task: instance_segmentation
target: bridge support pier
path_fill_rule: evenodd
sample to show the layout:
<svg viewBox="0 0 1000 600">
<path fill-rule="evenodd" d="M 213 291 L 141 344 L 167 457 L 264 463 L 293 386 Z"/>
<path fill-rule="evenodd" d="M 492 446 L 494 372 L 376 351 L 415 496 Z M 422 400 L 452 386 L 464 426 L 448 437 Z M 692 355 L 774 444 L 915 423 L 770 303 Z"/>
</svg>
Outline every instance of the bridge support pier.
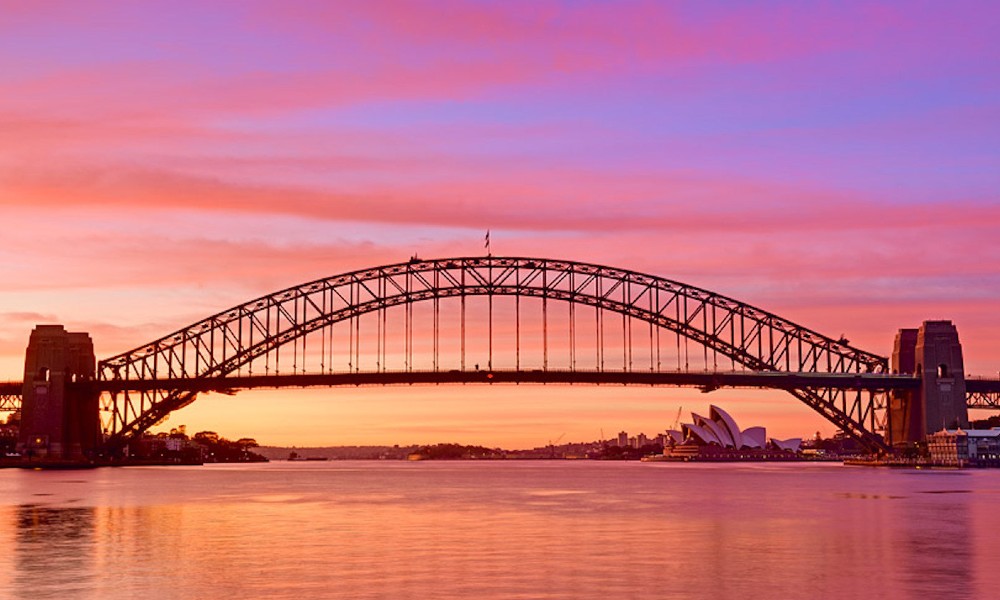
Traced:
<svg viewBox="0 0 1000 600">
<path fill-rule="evenodd" d="M 95 379 L 96 361 L 92 340 L 88 334 L 67 332 L 62 325 L 39 325 L 32 331 L 26 354 L 22 398 L 22 413 L 18 449 L 27 460 L 67 461 L 74 462 L 85 460 L 90 451 L 97 447 L 100 440 L 99 393 L 69 384 Z"/>
<path fill-rule="evenodd" d="M 969 427 L 963 357 L 956 327 L 949 321 L 925 321 L 919 329 L 900 329 L 896 336 L 890 367 L 893 373 L 911 373 L 921 378 L 920 388 L 911 391 L 895 390 L 890 395 L 889 440 L 892 445 L 922 442 L 927 434 L 946 428 Z"/>
</svg>

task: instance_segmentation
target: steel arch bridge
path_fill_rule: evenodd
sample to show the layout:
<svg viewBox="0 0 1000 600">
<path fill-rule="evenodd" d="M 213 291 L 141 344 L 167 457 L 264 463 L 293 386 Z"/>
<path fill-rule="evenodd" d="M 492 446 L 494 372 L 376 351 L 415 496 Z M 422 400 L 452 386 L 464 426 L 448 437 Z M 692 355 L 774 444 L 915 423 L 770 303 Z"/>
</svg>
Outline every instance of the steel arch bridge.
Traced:
<svg viewBox="0 0 1000 600">
<path fill-rule="evenodd" d="M 96 387 L 101 391 L 102 419 L 107 448 L 119 448 L 174 411 L 191 403 L 199 391 L 252 387 L 250 380 L 292 374 L 288 385 L 305 385 L 307 374 L 324 375 L 326 384 L 479 381 L 541 381 L 643 383 L 670 381 L 656 376 L 672 371 L 662 367 L 663 338 L 667 338 L 679 364 L 700 352 L 707 381 L 748 372 L 797 377 L 798 384 L 767 386 L 782 388 L 872 450 L 887 448 L 878 432 L 884 425 L 887 387 L 881 384 L 829 386 L 831 376 L 860 382 L 863 375 L 888 375 L 888 360 L 734 299 L 672 280 L 628 270 L 578 262 L 535 258 L 486 256 L 411 261 L 345 273 L 287 288 L 225 310 L 156 340 L 98 363 Z M 482 355 L 485 370 L 468 368 L 466 299 L 488 302 L 485 324 L 489 352 Z M 541 363 L 538 369 L 526 369 L 521 327 L 529 303 L 540 312 L 534 317 L 541 322 Z M 416 320 L 431 327 L 430 368 L 415 368 L 413 327 Z M 443 315 L 460 319 L 460 352 L 446 353 L 441 338 L 442 304 L 459 303 Z M 584 310 L 592 320 L 593 369 L 581 368 L 579 319 Z M 402 352 L 389 352 L 387 312 L 396 306 L 403 312 Z M 513 330 L 513 352 L 501 353 L 513 369 L 495 369 L 494 333 Z M 621 321 L 620 345 L 612 345 L 622 362 L 611 367 L 605 343 L 608 318 Z M 363 344 L 374 345 L 374 368 L 361 369 Z M 361 317 L 374 320 L 375 336 L 361 336 Z M 550 360 L 556 337 L 566 346 L 558 364 Z M 334 367 L 334 347 L 347 356 L 347 368 Z M 426 320 L 414 317 L 414 306 L 432 306 Z M 557 303 L 565 324 L 551 330 Z M 503 299 L 514 302 L 503 315 L 493 307 Z M 632 355 L 637 338 L 644 344 L 640 360 Z M 402 358 L 402 368 L 388 368 L 391 357 Z M 729 363 L 729 371 L 719 370 L 719 359 Z"/>
</svg>

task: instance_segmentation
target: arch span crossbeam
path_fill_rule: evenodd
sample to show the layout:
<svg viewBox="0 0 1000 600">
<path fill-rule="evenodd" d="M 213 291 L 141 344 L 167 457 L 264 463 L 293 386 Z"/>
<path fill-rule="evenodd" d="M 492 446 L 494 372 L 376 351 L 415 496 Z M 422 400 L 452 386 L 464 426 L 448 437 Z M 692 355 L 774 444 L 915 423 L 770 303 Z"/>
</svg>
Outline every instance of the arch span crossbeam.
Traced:
<svg viewBox="0 0 1000 600">
<path fill-rule="evenodd" d="M 304 354 L 306 336 L 370 313 L 427 302 L 437 304 L 445 299 L 472 296 L 530 298 L 579 305 L 648 323 L 652 329 L 669 331 L 704 348 L 705 355 L 723 356 L 749 370 L 812 373 L 886 373 L 887 359 L 856 348 L 758 308 L 714 292 L 656 276 L 594 264 L 533 258 L 470 257 L 432 260 L 418 260 L 346 273 L 291 287 L 223 311 L 152 342 L 99 362 L 98 378 L 106 382 L 222 378 L 235 375 L 264 361 L 266 371 L 279 372 L 283 347 L 286 373 L 289 345 L 293 351 L 291 371 L 296 372 L 299 347 Z M 102 399 L 109 446 L 122 445 L 170 413 L 194 400 L 195 392 L 168 388 L 111 394 Z M 882 395 L 822 388 L 792 391 L 797 398 L 870 447 L 883 448 L 881 437 L 876 434 L 876 412 L 882 408 Z M 440 369 L 435 309 L 433 370 Z M 352 353 L 360 354 L 360 340 L 350 340 Z M 412 352 L 412 340 L 406 339 L 407 352 Z M 320 370 L 333 370 L 329 364 L 320 364 Z M 413 368 L 412 357 L 407 357 L 407 369 Z M 491 335 L 489 365 L 493 361 Z M 358 369 L 357 360 L 348 367 Z"/>
</svg>

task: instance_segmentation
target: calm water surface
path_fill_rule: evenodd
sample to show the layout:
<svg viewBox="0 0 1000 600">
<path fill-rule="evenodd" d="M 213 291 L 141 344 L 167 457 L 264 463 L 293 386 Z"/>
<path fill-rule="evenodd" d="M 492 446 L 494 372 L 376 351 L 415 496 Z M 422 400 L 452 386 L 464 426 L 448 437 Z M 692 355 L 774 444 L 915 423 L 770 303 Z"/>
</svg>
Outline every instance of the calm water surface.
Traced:
<svg viewBox="0 0 1000 600">
<path fill-rule="evenodd" d="M 971 598 L 996 598 L 1000 583 L 1000 471 L 896 471 L 835 465 L 699 465 L 574 461 L 459 462 L 345 462 L 109 469 L 69 472 L 0 470 L 0 598 L 654 598 Z"/>
</svg>

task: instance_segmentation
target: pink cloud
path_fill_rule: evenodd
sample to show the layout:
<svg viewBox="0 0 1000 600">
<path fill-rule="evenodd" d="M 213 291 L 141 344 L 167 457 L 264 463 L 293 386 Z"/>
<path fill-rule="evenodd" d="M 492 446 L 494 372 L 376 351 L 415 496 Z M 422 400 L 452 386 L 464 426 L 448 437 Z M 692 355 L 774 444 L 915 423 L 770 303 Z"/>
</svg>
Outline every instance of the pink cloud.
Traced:
<svg viewBox="0 0 1000 600">
<path fill-rule="evenodd" d="M 444 180 L 430 184 L 404 182 L 371 186 L 364 192 L 329 190 L 312 186 L 253 185 L 219 176 L 208 177 L 156 169 L 83 165 L 73 168 L 41 166 L 5 170 L 0 177 L 7 187 L 23 197 L 32 197 L 32 203 L 107 206 L 133 204 L 142 199 L 154 200 L 157 207 L 227 209 L 244 212 L 284 212 L 322 218 L 417 221 L 417 214 L 424 214 L 422 221 L 453 225 L 455 203 L 499 219 L 521 219 L 525 213 L 534 212 L 557 227 L 570 221 L 583 230 L 592 227 L 563 208 L 591 204 L 630 228 L 670 226 L 666 216 L 655 214 L 661 211 L 677 215 L 682 225 L 688 225 L 699 207 L 688 205 L 692 199 L 737 206 L 753 199 L 765 206 L 738 208 L 742 221 L 754 227 L 767 223 L 783 224 L 814 213 L 836 220 L 830 226 L 876 227 L 880 224 L 855 216 L 860 203 L 843 193 L 803 189 L 777 184 L 740 180 L 717 181 L 684 173 L 646 173 L 623 181 L 621 175 L 574 170 L 522 171 L 505 175 L 503 179 L 482 175 L 469 179 Z M 921 223 L 929 214 L 952 221 L 969 219 L 969 210 L 995 220 L 992 208 L 973 205 L 945 210 L 937 206 L 909 208 L 898 212 L 896 222 Z M 722 215 L 697 215 L 703 225 L 731 222 Z M 18 194 L 3 197 L 7 204 L 20 204 Z M 408 202 L 420 211 L 398 212 Z M 792 203 L 804 196 L 812 200 L 812 204 Z M 622 208 L 609 205 L 606 199 L 615 198 Z M 872 207 L 876 210 L 893 211 L 892 207 Z M 656 193 L 663 200 L 645 200 Z M 211 206 L 203 202 L 206 197 L 214 198 Z M 547 202 L 539 212 L 538 200 Z M 503 222 L 513 227 L 519 223 Z"/>
<path fill-rule="evenodd" d="M 53 322 L 58 318 L 52 314 L 46 314 L 34 312 L 6 312 L 0 314 L 0 320 L 4 321 L 17 323 L 26 322 L 32 323 Z"/>
<path fill-rule="evenodd" d="M 657 3 L 635 3 L 626 8 L 609 5 L 564 6 L 460 4 L 434 10 L 418 3 L 370 3 L 353 7 L 295 4 L 294 9 L 270 2 L 241 7 L 242 19 L 230 34 L 238 48 L 251 47 L 248 39 L 262 37 L 275 45 L 275 52 L 301 63 L 300 69 L 269 70 L 242 65 L 220 76 L 218 67 L 198 62 L 199 53 L 177 51 L 171 59 L 136 58 L 96 66 L 42 62 L 41 75 L 24 74 L 9 82 L 21 93 L 6 96 L 0 106 L 99 115 L 209 114 L 230 111 L 267 111 L 351 104 L 373 99 L 454 99 L 527 83 L 544 86 L 554 78 L 575 77 L 590 85 L 589 77 L 694 67 L 706 63 L 803 62 L 803 58 L 874 49 L 888 37 L 912 45 L 932 33 L 952 37 L 960 28 L 969 44 L 951 46 L 951 52 L 985 53 L 976 43 L 989 30 L 932 13 L 919 18 L 910 11 L 873 18 L 867 8 L 788 7 L 762 14 L 752 8 L 685 14 Z M 900 61 L 921 69 L 938 54 L 871 52 L 864 77 L 871 78 L 872 65 L 890 56 L 896 71 Z M 116 15 L 137 28 L 150 27 L 124 4 L 105 8 L 109 20 Z M 68 3 L 55 15 L 70 24 L 93 19 Z M 206 51 L 217 49 L 208 42 L 194 38 L 185 41 Z M 344 51 L 355 53 L 354 61 L 342 61 Z M 850 22 L 848 30 L 830 24 Z M 31 11 L 23 11 L 18 20 L 31 17 Z M 60 91 L 74 88 L 71 98 Z"/>
</svg>

